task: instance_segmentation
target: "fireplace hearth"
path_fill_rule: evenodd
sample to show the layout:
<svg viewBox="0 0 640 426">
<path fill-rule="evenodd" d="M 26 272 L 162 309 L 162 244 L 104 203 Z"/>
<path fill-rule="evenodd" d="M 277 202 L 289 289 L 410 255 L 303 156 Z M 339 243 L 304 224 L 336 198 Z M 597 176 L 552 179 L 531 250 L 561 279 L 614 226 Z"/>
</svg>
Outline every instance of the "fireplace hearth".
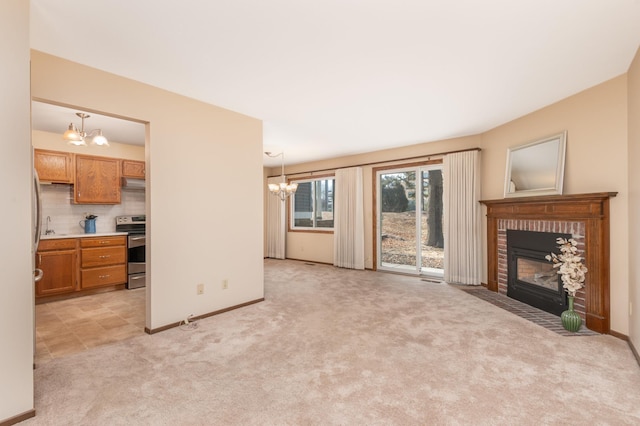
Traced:
<svg viewBox="0 0 640 426">
<path fill-rule="evenodd" d="M 542 310 L 559 316 L 568 306 L 565 292 L 562 286 L 561 279 L 552 263 L 546 260 L 545 256 L 552 252 L 558 253 L 556 238 L 571 238 L 571 234 L 514 230 L 507 230 L 507 296 L 528 304 Z"/>
</svg>

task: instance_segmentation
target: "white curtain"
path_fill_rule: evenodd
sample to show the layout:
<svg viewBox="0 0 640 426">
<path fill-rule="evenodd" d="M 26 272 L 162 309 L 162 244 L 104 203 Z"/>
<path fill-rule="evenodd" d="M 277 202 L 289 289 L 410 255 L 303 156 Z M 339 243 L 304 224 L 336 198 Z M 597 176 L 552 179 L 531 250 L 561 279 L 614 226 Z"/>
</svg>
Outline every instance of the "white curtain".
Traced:
<svg viewBox="0 0 640 426">
<path fill-rule="evenodd" d="M 275 196 L 269 192 L 266 196 L 267 210 L 267 251 L 266 255 L 270 258 L 285 259 L 286 220 L 286 202 Z M 272 183 L 279 184 L 282 180 L 282 176 L 272 177 L 267 179 L 268 183 Z"/>
<path fill-rule="evenodd" d="M 334 202 L 334 266 L 355 269 L 364 269 L 364 219 L 363 196 L 363 173 L 361 167 L 336 170 L 335 179 Z"/>
<path fill-rule="evenodd" d="M 445 239 L 444 248 L 444 280 L 449 283 L 454 283 L 472 285 L 479 285 L 481 281 L 481 210 L 479 202 L 480 194 L 480 168 L 479 151 L 468 151 L 446 155 L 444 159 L 444 235 Z"/>
</svg>

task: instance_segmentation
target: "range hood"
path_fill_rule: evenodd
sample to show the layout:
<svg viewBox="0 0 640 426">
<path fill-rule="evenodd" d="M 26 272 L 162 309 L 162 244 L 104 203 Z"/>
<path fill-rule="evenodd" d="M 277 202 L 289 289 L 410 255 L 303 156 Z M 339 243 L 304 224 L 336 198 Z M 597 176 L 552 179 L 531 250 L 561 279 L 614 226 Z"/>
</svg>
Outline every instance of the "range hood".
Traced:
<svg viewBox="0 0 640 426">
<path fill-rule="evenodd" d="M 145 190 L 145 179 L 123 177 L 122 180 L 122 188 L 124 189 L 135 190 Z"/>
</svg>

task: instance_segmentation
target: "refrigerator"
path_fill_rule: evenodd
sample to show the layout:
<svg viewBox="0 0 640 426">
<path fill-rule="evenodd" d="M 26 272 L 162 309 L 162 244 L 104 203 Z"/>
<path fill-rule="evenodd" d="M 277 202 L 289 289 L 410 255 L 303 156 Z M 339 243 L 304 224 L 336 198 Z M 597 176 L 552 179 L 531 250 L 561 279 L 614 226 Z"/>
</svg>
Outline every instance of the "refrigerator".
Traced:
<svg viewBox="0 0 640 426">
<path fill-rule="evenodd" d="M 33 196 L 34 194 L 33 219 L 33 255 L 34 263 L 40 240 L 42 217 L 41 192 L 39 178 L 37 172 L 34 167 L 33 173 L 34 187 Z M 34 265 L 34 284 L 41 280 L 43 275 L 43 271 Z"/>
</svg>

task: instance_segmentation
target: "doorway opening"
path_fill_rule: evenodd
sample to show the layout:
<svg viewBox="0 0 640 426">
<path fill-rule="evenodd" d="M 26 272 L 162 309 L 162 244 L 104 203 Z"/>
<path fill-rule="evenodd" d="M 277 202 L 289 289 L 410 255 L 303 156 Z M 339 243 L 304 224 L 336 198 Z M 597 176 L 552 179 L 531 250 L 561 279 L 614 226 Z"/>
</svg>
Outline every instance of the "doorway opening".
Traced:
<svg viewBox="0 0 640 426">
<path fill-rule="evenodd" d="M 133 173 L 131 166 L 142 165 L 140 182 L 144 182 L 146 169 L 147 123 L 115 117 L 71 106 L 57 104 L 48 100 L 32 99 L 32 148 L 38 161 L 37 167 L 56 171 L 61 164 L 65 177 L 54 176 L 41 180 L 40 200 L 42 223 L 40 234 L 46 244 L 36 253 L 35 266 L 44 270 L 43 280 L 36 284 L 35 315 L 35 363 L 39 364 L 93 347 L 118 341 L 143 334 L 149 314 L 146 288 L 127 290 L 127 249 L 126 234 L 116 232 L 116 217 L 123 215 L 148 215 L 148 197 L 144 188 L 124 187 L 119 178 Z M 118 201 L 93 201 L 88 204 L 75 199 L 79 173 L 87 168 L 74 167 L 81 158 L 85 166 L 95 159 L 97 169 L 101 165 L 100 177 L 117 184 L 120 197 Z M 85 123 L 90 129 L 100 129 L 109 141 L 110 147 L 68 145 L 61 136 L 71 123 L 80 128 L 77 112 L 91 115 Z M 83 225 L 84 219 L 96 216 L 94 226 L 90 233 Z M 106 246 L 92 246 L 89 237 L 96 235 Z"/>
<path fill-rule="evenodd" d="M 387 271 L 421 275 L 442 279 L 444 274 L 443 195 L 443 180 L 442 165 L 440 161 L 426 164 L 375 170 L 376 176 L 376 238 L 377 269 Z"/>
</svg>

